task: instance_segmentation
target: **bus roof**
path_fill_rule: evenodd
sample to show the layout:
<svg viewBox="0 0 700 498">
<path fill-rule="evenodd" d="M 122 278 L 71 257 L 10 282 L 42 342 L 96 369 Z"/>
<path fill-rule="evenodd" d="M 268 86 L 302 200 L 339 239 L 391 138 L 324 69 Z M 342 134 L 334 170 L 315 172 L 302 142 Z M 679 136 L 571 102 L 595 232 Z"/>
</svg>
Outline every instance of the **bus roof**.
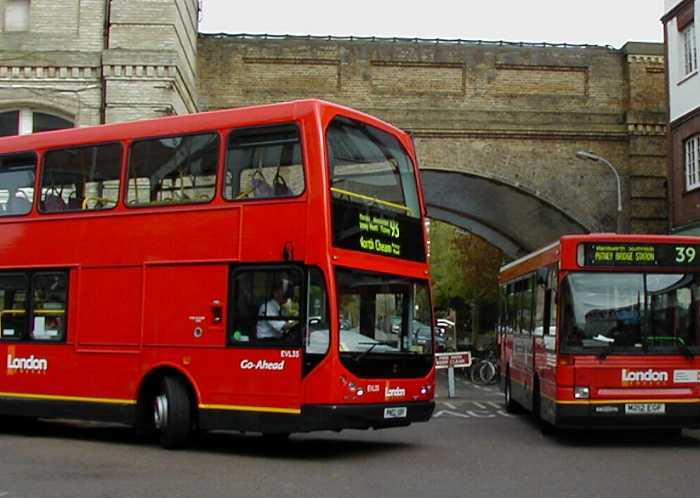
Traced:
<svg viewBox="0 0 700 498">
<path fill-rule="evenodd" d="M 212 111 L 190 114 L 67 129 L 18 136 L 0 137 L 0 154 L 78 145 L 84 143 L 97 143 L 136 139 L 174 134 L 196 133 L 200 131 L 247 126 L 253 126 L 258 122 L 290 121 L 315 113 L 338 113 L 370 123 L 391 132 L 402 133 L 399 129 L 385 122 L 356 110 L 326 101 L 315 99 L 307 99 L 287 102 Z"/>
<path fill-rule="evenodd" d="M 531 253 L 501 267 L 499 277 L 499 283 L 503 283 L 518 277 L 532 272 L 541 267 L 556 263 L 563 269 L 578 269 L 579 267 L 576 262 L 578 245 L 584 243 L 643 244 L 700 244 L 700 237 L 691 236 L 658 235 L 648 234 L 591 233 L 587 234 L 566 235 L 549 245 Z"/>
</svg>

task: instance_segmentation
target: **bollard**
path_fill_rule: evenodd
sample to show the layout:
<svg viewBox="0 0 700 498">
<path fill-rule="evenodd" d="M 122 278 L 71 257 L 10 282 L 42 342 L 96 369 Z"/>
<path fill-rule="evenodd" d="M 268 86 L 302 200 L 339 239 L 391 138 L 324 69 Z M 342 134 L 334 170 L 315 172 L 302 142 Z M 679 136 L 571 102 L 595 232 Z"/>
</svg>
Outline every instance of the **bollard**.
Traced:
<svg viewBox="0 0 700 498">
<path fill-rule="evenodd" d="M 455 397 L 455 385 L 454 368 L 451 364 L 448 368 L 448 398 L 451 399 Z"/>
</svg>

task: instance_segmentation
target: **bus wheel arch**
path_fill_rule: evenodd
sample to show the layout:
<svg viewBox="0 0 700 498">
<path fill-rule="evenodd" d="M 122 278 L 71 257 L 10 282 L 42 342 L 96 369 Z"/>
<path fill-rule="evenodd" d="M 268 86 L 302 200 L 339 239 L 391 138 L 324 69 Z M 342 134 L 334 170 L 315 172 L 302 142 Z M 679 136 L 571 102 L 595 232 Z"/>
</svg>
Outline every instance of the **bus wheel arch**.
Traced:
<svg viewBox="0 0 700 498">
<path fill-rule="evenodd" d="M 183 371 L 171 366 L 160 366 L 148 372 L 143 378 L 139 386 L 135 420 L 135 426 L 139 432 L 150 436 L 160 432 L 162 445 L 172 448 L 182 446 L 187 438 L 182 434 L 185 428 L 181 427 L 183 417 L 187 418 L 188 432 L 192 430 L 197 419 L 198 401 L 198 394 L 191 379 Z M 156 425 L 156 416 L 163 417 L 163 412 L 156 413 L 158 405 L 162 411 L 164 399 L 171 404 L 171 409 L 187 412 L 176 417 L 178 427 L 176 431 L 179 435 L 175 436 L 169 431 L 165 442 L 163 431 L 159 431 Z M 166 403 L 166 412 L 168 407 Z"/>
</svg>

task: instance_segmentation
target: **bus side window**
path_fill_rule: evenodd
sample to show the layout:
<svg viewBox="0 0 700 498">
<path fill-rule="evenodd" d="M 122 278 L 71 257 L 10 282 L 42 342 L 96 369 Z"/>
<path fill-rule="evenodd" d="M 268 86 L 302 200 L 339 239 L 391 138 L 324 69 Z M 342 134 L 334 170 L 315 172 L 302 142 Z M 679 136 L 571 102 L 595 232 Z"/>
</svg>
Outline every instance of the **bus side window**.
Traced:
<svg viewBox="0 0 700 498">
<path fill-rule="evenodd" d="M 119 196 L 122 147 L 117 143 L 49 151 L 45 157 L 41 185 L 40 211 L 46 213 L 87 210 L 108 209 L 116 206 Z"/>
<path fill-rule="evenodd" d="M 215 133 L 165 137 L 134 142 L 131 151 L 127 192 L 127 204 L 137 206 L 186 204 L 207 202 L 214 199 L 219 149 L 219 135 Z"/>
<path fill-rule="evenodd" d="M 36 156 L 32 153 L 23 153 L 0 156 L 0 216 L 19 215 L 30 213 L 32 207 L 34 195 L 34 182 L 36 167 Z"/>
<path fill-rule="evenodd" d="M 66 327 L 67 299 L 67 290 L 66 273 L 35 273 L 32 280 L 32 327 L 31 338 L 35 340 L 56 342 L 64 340 Z"/>
<path fill-rule="evenodd" d="M 7 340 L 22 340 L 26 337 L 28 329 L 28 280 L 25 274 L 17 273 L 6 273 L 0 275 L 0 339 Z"/>
<path fill-rule="evenodd" d="M 304 175 L 300 136 L 298 127 L 292 124 L 269 127 L 242 128 L 232 131 L 229 138 L 224 193 L 225 198 L 231 200 L 298 196 L 304 191 Z"/>
</svg>

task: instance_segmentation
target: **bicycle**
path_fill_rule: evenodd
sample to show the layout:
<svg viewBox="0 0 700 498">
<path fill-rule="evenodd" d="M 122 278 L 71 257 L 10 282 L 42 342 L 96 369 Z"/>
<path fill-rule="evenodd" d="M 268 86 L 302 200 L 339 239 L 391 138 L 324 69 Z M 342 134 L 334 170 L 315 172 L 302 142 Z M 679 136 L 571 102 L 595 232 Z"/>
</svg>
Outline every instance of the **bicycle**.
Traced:
<svg viewBox="0 0 700 498">
<path fill-rule="evenodd" d="M 471 365 L 468 372 L 469 378 L 473 384 L 490 385 L 496 383 L 500 372 L 495 350 L 489 350 L 480 355 L 473 357 Z"/>
</svg>

